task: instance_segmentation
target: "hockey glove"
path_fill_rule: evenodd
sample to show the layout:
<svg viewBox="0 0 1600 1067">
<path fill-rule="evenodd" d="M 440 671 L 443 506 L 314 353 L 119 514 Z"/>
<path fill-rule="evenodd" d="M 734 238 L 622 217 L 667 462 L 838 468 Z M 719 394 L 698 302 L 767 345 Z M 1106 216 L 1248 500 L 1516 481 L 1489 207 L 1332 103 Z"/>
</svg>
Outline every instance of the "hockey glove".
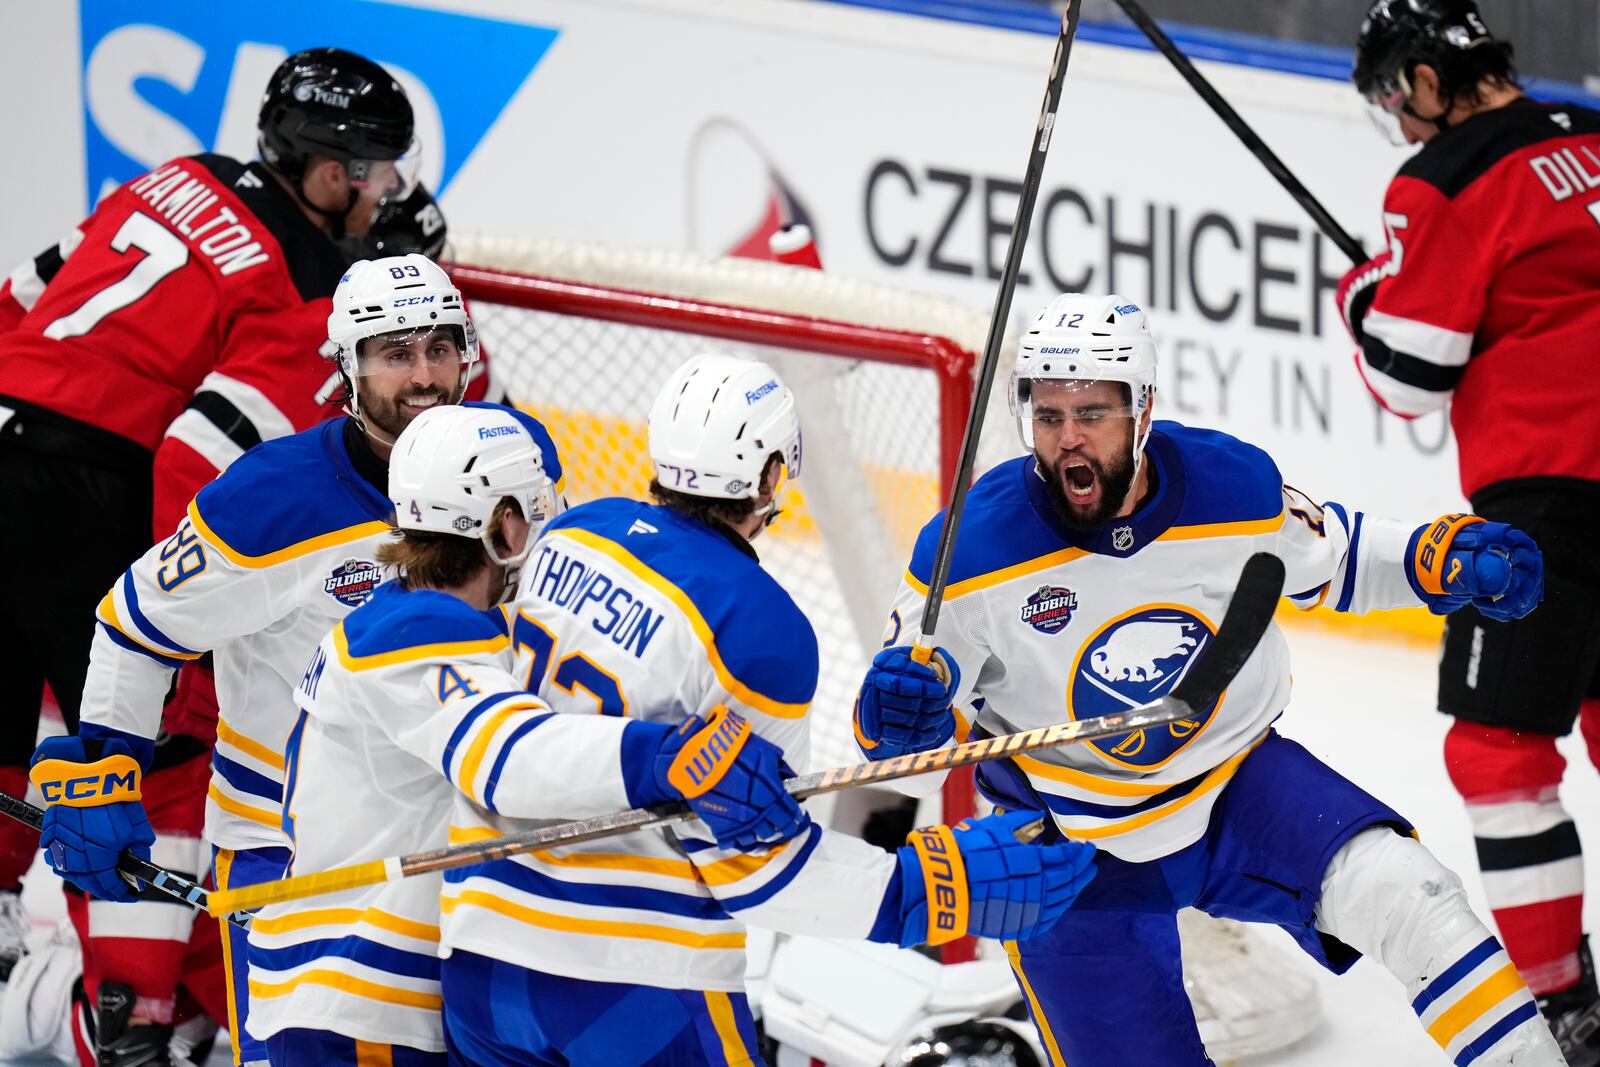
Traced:
<svg viewBox="0 0 1600 1067">
<path fill-rule="evenodd" d="M 31 762 L 30 781 L 41 790 L 46 805 L 41 832 L 41 845 L 50 868 L 64 879 L 97 898 L 110 901 L 132 901 L 139 892 L 117 872 L 117 861 L 124 850 L 148 861 L 155 837 L 141 802 L 141 769 L 127 743 L 113 739 L 99 744 L 99 759 L 91 759 L 81 737 L 51 737 L 40 743 Z"/>
<path fill-rule="evenodd" d="M 915 662 L 908 645 L 882 649 L 872 662 L 859 691 L 854 713 L 856 737 L 861 750 L 870 759 L 877 760 L 938 748 L 954 735 L 956 723 L 951 704 L 960 682 L 959 670 L 944 649 L 935 649 L 933 654 L 949 675 L 946 682 L 934 665 Z"/>
<path fill-rule="evenodd" d="M 908 837 L 908 845 L 898 850 L 897 884 L 885 900 L 886 911 L 898 888 L 898 908 L 892 915 L 881 913 L 869 939 L 898 943 L 903 949 L 919 944 L 938 945 L 966 935 L 1021 941 L 1047 932 L 1095 876 L 1095 846 L 1071 840 L 1045 846 L 1017 839 L 1042 817 L 1039 813 L 1022 811 L 965 821 L 953 828 L 937 826 L 915 830 Z"/>
<path fill-rule="evenodd" d="M 694 715 L 662 736 L 653 763 L 655 791 L 664 798 L 686 800 L 709 829 L 720 847 L 750 851 L 766 848 L 796 836 L 809 819 L 783 787 L 785 778 L 792 776 L 777 746 L 754 733 L 748 721 L 724 706 L 717 706 L 706 720 Z"/>
<path fill-rule="evenodd" d="M 1543 598 L 1542 554 L 1528 534 L 1506 524 L 1486 521 L 1475 515 L 1448 515 L 1413 533 L 1409 552 L 1411 585 L 1433 614 L 1447 614 L 1469 603 L 1487 618 L 1500 622 L 1522 617 L 1534 609 Z"/>
<path fill-rule="evenodd" d="M 1390 251 L 1386 250 L 1375 257 L 1353 268 L 1343 276 L 1336 291 L 1336 304 L 1349 333 L 1358 345 L 1364 344 L 1362 322 L 1375 297 L 1378 282 L 1394 273 Z"/>
</svg>

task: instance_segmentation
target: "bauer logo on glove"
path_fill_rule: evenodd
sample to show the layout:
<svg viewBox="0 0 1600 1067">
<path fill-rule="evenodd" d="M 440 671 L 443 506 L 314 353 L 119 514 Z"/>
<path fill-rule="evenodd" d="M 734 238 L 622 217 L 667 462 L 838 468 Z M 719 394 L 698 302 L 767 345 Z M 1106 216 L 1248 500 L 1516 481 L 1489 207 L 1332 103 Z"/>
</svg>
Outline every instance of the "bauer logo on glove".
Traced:
<svg viewBox="0 0 1600 1067">
<path fill-rule="evenodd" d="M 130 755 L 113 755 L 87 765 L 60 759 L 47 759 L 35 765 L 29 775 L 30 782 L 39 787 L 46 805 L 62 804 L 74 807 L 95 807 L 116 802 L 141 800 L 140 767 Z"/>
</svg>

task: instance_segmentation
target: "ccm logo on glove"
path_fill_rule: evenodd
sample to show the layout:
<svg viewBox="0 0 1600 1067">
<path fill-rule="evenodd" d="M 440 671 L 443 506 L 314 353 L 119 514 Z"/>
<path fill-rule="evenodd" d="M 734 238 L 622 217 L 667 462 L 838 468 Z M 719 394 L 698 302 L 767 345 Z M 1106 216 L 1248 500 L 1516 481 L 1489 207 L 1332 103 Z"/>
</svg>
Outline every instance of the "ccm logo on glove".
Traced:
<svg viewBox="0 0 1600 1067">
<path fill-rule="evenodd" d="M 30 770 L 30 782 L 39 787 L 46 803 L 50 805 L 63 804 L 73 807 L 94 807 L 116 802 L 141 800 L 140 769 L 135 759 L 127 755 L 114 755 L 87 765 L 66 760 L 52 759 L 41 761 Z"/>
</svg>

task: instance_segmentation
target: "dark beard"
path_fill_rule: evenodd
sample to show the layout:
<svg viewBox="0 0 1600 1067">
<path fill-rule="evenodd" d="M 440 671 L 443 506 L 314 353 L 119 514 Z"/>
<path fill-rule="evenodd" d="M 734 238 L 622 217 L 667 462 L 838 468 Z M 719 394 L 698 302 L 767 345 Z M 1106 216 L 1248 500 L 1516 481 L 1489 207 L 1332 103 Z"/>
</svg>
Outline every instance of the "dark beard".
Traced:
<svg viewBox="0 0 1600 1067">
<path fill-rule="evenodd" d="M 1062 485 L 1059 472 L 1035 454 L 1037 469 L 1057 517 L 1069 529 L 1088 532 L 1103 528 L 1117 513 L 1123 505 L 1131 488 L 1135 471 L 1132 453 L 1123 453 L 1116 465 L 1105 470 L 1087 459 L 1102 489 L 1100 502 L 1089 513 L 1071 505 Z"/>
<path fill-rule="evenodd" d="M 401 401 L 420 399 L 427 396 L 436 396 L 441 404 L 450 404 L 450 394 L 441 389 L 432 389 L 422 392 L 409 393 L 392 401 L 362 403 L 359 409 L 364 422 L 387 435 L 391 441 L 396 440 L 412 419 L 400 410 Z"/>
</svg>

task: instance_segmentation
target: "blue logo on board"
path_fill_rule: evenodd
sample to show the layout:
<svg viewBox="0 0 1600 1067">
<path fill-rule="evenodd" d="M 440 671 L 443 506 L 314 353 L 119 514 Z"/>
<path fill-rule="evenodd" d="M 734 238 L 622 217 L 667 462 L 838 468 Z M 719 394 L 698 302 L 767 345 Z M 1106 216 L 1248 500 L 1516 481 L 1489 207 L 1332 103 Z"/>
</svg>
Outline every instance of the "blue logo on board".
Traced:
<svg viewBox="0 0 1600 1067">
<path fill-rule="evenodd" d="M 445 189 L 559 35 L 554 28 L 369 0 L 281 0 L 203 4 L 185 0 L 147 0 L 134 7 L 118 0 L 80 0 L 87 189 L 90 208 L 108 191 L 169 159 L 212 150 L 244 160 L 256 159 L 256 123 L 261 97 L 271 71 L 290 53 L 307 47 L 332 46 L 348 48 L 383 64 L 404 86 L 412 102 L 423 152 L 422 177 L 437 195 Z"/>
</svg>

